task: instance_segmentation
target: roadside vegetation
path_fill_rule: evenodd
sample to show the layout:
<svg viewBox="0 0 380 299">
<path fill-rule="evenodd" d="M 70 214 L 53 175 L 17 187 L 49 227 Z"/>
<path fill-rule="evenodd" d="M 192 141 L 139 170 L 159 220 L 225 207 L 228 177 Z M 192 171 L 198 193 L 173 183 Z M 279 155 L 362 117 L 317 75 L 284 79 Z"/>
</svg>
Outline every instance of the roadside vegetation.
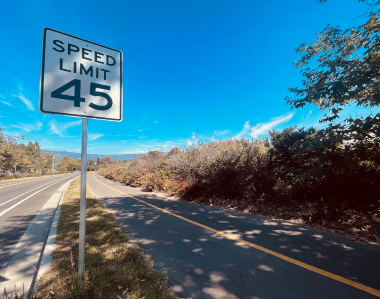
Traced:
<svg viewBox="0 0 380 299">
<path fill-rule="evenodd" d="M 182 149 L 174 148 L 168 152 L 153 151 L 129 161 L 114 164 L 101 169 L 99 173 L 108 178 L 134 186 L 178 196 L 190 201 L 236 209 L 245 212 L 258 213 L 276 218 L 307 222 L 331 231 L 344 233 L 355 239 L 380 242 L 380 113 L 379 78 L 380 10 L 367 15 L 367 20 L 363 25 L 345 30 L 330 25 L 317 35 L 316 41 L 310 44 L 303 44 L 295 50 L 302 56 L 295 64 L 303 76 L 302 86 L 289 88 L 290 94 L 284 99 L 294 109 L 313 106 L 326 112 L 319 122 L 324 124 L 324 129 L 293 127 L 280 131 L 271 130 L 266 139 L 234 139 L 209 142 L 200 140 Z M 353 106 L 366 109 L 367 115 L 355 117 L 343 112 Z M 363 1 L 372 7 L 371 12 L 380 2 Z"/>
<path fill-rule="evenodd" d="M 85 276 L 81 283 L 78 282 L 77 268 L 79 244 L 79 213 L 80 179 L 72 182 L 64 197 L 61 210 L 51 268 L 38 282 L 34 299 L 60 298 L 65 299 L 94 298 L 126 298 L 130 299 L 151 298 L 177 298 L 167 289 L 167 276 L 165 272 L 153 269 L 153 263 L 137 244 L 131 240 L 129 236 L 121 231 L 120 226 L 111 212 L 87 190 L 86 235 Z"/>
<path fill-rule="evenodd" d="M 29 142 L 28 145 L 18 143 L 18 141 L 26 139 L 22 136 L 6 135 L 2 133 L 2 128 L 0 128 L 0 179 L 31 176 L 38 176 L 52 172 L 53 164 L 53 153 L 42 153 L 38 142 Z"/>
<path fill-rule="evenodd" d="M 42 152 L 38 141 L 33 142 L 31 141 L 26 145 L 19 142 L 25 140 L 25 136 L 20 136 L 5 134 L 2 133 L 2 128 L 0 128 L 0 180 L 5 180 L 17 178 L 34 177 L 45 175 L 49 175 L 73 172 L 74 171 L 80 171 L 81 167 L 81 163 L 80 159 L 74 159 L 64 155 L 62 158 L 56 157 L 54 153 L 50 152 Z M 114 161 L 109 156 L 102 158 L 98 157 L 96 161 L 92 159 L 88 159 L 87 164 L 87 170 L 92 171 L 97 171 L 101 165 L 103 167 L 119 161 L 115 160 Z"/>
<path fill-rule="evenodd" d="M 338 146 L 325 136 L 325 131 L 292 127 L 281 132 L 271 131 L 270 138 L 261 140 L 222 140 L 208 143 L 200 141 L 183 149 L 175 148 L 166 153 L 162 151 L 153 151 L 129 161 L 113 164 L 100 170 L 99 174 L 116 181 L 151 191 L 158 191 L 202 204 L 215 205 L 250 213 L 257 213 L 281 219 L 304 221 L 311 224 L 318 224 L 324 227 L 348 233 L 356 239 L 364 238 L 370 241 L 380 241 L 380 223 L 376 222 L 376 215 L 380 212 L 379 195 L 380 168 L 377 162 L 364 156 L 354 154 L 355 150 L 350 144 Z"/>
</svg>

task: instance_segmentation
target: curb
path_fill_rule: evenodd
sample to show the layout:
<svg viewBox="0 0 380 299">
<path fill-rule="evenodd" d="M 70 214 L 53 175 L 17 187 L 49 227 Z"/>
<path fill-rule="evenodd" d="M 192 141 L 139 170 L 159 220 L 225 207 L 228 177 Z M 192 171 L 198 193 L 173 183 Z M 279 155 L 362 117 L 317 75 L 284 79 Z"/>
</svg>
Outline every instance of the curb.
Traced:
<svg viewBox="0 0 380 299">
<path fill-rule="evenodd" d="M 1 269 L 0 284 L 1 288 L 4 288 L 4 294 L 0 294 L 0 299 L 9 295 L 11 299 L 16 294 L 24 296 L 21 298 L 30 298 L 33 292 L 33 288 L 38 273 L 44 250 L 58 206 L 69 183 L 77 177 L 75 177 L 65 182 L 57 181 L 59 187 L 46 202 L 31 222 L 29 226 L 12 251 L 8 260 Z M 5 293 L 5 287 L 10 291 Z"/>
<path fill-rule="evenodd" d="M 52 260 L 52 256 L 54 249 L 54 245 L 56 237 L 57 227 L 60 215 L 61 206 L 64 195 L 69 186 L 77 177 L 76 177 L 71 180 L 67 182 L 58 189 L 57 192 L 61 192 L 61 196 L 54 215 L 51 226 L 49 230 L 49 233 L 41 253 L 40 259 L 31 285 L 28 294 L 27 299 L 33 298 L 34 294 L 37 291 L 36 284 L 39 280 L 50 268 Z"/>
</svg>

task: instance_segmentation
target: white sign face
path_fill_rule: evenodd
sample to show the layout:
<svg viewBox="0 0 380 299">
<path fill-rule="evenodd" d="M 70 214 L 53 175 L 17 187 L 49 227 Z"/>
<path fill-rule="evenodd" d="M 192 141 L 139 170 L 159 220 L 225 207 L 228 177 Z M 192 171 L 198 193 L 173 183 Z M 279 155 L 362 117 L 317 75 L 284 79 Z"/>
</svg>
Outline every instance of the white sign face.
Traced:
<svg viewBox="0 0 380 299">
<path fill-rule="evenodd" d="M 48 28 L 44 28 L 41 75 L 39 111 L 43 113 L 117 121 L 122 121 L 122 52 L 70 35 Z"/>
</svg>

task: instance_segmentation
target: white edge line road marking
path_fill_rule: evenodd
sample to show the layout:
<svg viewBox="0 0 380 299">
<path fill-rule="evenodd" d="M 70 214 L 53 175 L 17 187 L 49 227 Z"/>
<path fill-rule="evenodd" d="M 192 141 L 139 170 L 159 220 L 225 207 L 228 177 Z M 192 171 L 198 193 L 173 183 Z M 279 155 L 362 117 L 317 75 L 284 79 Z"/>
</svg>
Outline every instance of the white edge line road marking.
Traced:
<svg viewBox="0 0 380 299">
<path fill-rule="evenodd" d="M 52 260 L 52 256 L 54 249 L 55 242 L 58 223 L 60 216 L 60 212 L 62 203 L 65 193 L 72 182 L 78 178 L 78 176 L 74 177 L 60 187 L 57 192 L 62 192 L 60 197 L 59 202 L 54 215 L 45 244 L 42 250 L 40 260 L 37 268 L 37 272 L 33 279 L 31 286 L 31 290 L 29 291 L 32 295 L 31 296 L 32 299 L 36 290 L 36 284 L 43 275 L 50 269 Z"/>
<path fill-rule="evenodd" d="M 44 184 L 40 186 L 30 190 L 26 192 L 11 199 L 5 202 L 0 204 L 0 206 L 1 206 L 10 202 L 30 192 L 42 187 L 47 185 L 48 184 L 50 183 L 45 183 L 47 184 Z"/>
<path fill-rule="evenodd" d="M 13 293 L 14 287 L 20 293 L 22 292 L 21 288 L 25 288 L 26 298 L 31 298 L 30 294 L 31 290 L 30 286 L 34 283 L 44 249 L 56 210 L 59 203 L 63 196 L 62 190 L 65 185 L 67 186 L 71 181 L 75 180 L 77 176 L 73 177 L 75 178 L 65 177 L 68 181 L 55 191 L 38 213 L 33 220 L 10 254 L 7 262 L 3 264 L 3 269 L 0 269 L 1 274 L 6 280 L 0 278 L 0 285 L 2 289 L 5 288 L 9 289 L 8 295 L 15 294 Z M 0 293 L 0 298 L 7 299 L 1 295 Z M 63 180 L 57 181 L 62 182 Z"/>
<path fill-rule="evenodd" d="M 34 193 L 22 200 L 15 204 L 9 208 L 0 213 L 0 217 L 4 215 L 6 213 L 11 210 L 15 207 L 22 203 L 31 197 L 40 192 L 57 183 L 63 180 L 65 179 L 63 179 L 61 180 L 59 180 L 38 191 Z"/>
</svg>

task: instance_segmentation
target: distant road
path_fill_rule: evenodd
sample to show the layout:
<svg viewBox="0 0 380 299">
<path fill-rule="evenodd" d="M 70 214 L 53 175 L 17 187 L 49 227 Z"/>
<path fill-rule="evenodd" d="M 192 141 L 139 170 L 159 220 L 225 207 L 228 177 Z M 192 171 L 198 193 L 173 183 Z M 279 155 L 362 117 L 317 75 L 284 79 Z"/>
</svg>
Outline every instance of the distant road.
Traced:
<svg viewBox="0 0 380 299">
<path fill-rule="evenodd" d="M 3 276 L 11 256 L 11 252 L 15 247 L 28 228 L 30 224 L 41 209 L 58 189 L 63 184 L 77 176 L 79 174 L 68 174 L 61 175 L 10 180 L 0 182 L 0 286 L 2 286 L 1 282 L 7 280 Z M 49 219 L 42 219 L 50 226 L 54 212 L 53 210 L 48 216 Z M 45 229 L 42 233 L 46 238 L 49 231 Z"/>
<path fill-rule="evenodd" d="M 362 245 L 302 226 L 267 220 L 257 215 L 240 213 L 216 207 L 199 205 L 151 192 L 145 192 L 137 188 L 132 188 L 96 175 L 88 175 L 88 185 L 92 192 L 114 212 L 123 229 L 127 232 L 151 255 L 156 267 L 168 269 L 169 285 L 174 293 L 181 297 L 197 299 L 201 298 L 222 299 L 254 299 L 279 298 L 283 299 L 328 298 L 360 299 L 380 297 L 380 247 L 375 245 Z"/>
</svg>

